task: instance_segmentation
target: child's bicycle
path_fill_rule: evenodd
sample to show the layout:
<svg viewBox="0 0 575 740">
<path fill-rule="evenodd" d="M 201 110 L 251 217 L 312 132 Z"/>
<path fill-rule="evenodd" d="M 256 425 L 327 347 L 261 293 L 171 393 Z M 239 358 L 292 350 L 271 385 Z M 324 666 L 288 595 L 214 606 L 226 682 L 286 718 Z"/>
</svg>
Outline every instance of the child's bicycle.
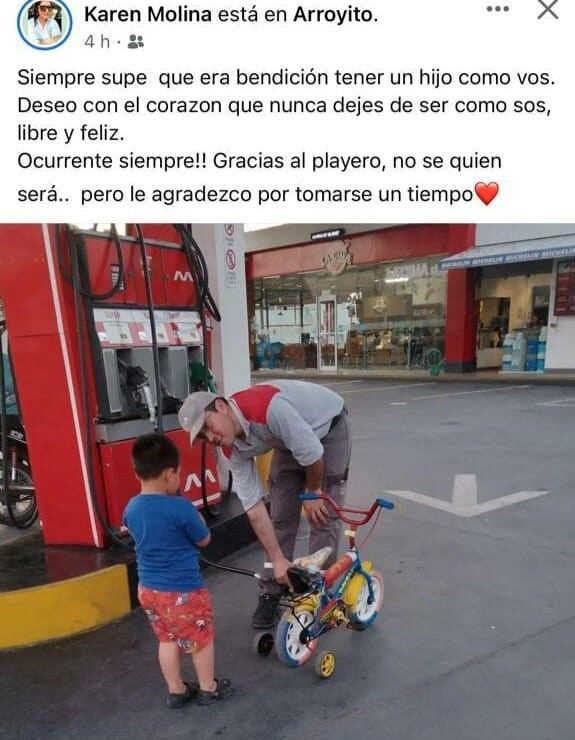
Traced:
<svg viewBox="0 0 575 740">
<path fill-rule="evenodd" d="M 377 499 L 368 510 L 340 507 L 328 495 L 300 494 L 302 500 L 322 499 L 333 508 L 341 520 L 349 526 L 345 533 L 349 541 L 349 549 L 331 567 L 324 571 L 318 570 L 331 552 L 331 548 L 323 548 L 307 558 L 301 558 L 287 571 L 294 590 L 282 589 L 279 605 L 285 609 L 273 636 L 271 632 L 259 632 L 254 639 L 254 649 L 259 656 L 268 656 L 275 645 L 277 654 L 281 661 L 291 667 L 301 666 L 315 655 L 315 672 L 319 677 L 330 678 L 335 671 L 336 661 L 334 653 L 330 651 L 317 652 L 316 648 L 321 635 L 334 628 L 344 625 L 350 629 L 363 630 L 372 624 L 382 607 L 384 588 L 383 578 L 379 572 L 374 570 L 371 562 L 362 560 L 355 540 L 357 528 L 368 523 L 376 512 L 380 515 L 382 508 L 393 510 L 394 504 L 381 498 Z"/>
</svg>

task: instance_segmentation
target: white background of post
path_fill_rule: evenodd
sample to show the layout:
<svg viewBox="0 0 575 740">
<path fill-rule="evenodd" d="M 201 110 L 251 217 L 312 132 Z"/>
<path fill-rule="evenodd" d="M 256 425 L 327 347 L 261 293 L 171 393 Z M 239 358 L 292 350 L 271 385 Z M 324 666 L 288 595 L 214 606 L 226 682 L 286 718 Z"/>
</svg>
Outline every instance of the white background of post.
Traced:
<svg viewBox="0 0 575 740">
<path fill-rule="evenodd" d="M 205 257 L 209 274 L 209 287 L 222 316 L 221 322 L 212 321 L 211 344 L 211 369 L 214 374 L 218 391 L 227 396 L 250 385 L 249 338 L 244 253 L 245 255 L 243 224 L 193 224 L 192 229 L 193 234 Z"/>
</svg>

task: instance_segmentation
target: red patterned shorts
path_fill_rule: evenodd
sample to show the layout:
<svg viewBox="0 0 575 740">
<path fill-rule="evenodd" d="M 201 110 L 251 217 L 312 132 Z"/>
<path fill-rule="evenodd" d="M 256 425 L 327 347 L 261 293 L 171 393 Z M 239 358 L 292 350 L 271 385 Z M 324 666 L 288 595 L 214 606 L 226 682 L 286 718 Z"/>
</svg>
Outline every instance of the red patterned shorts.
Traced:
<svg viewBox="0 0 575 740">
<path fill-rule="evenodd" d="M 185 653 L 195 653 L 209 644 L 214 638 L 214 630 L 211 600 L 208 590 L 203 588 L 189 592 L 164 592 L 140 586 L 138 590 L 139 601 L 144 610 L 157 637 L 160 642 L 176 642 Z"/>
</svg>

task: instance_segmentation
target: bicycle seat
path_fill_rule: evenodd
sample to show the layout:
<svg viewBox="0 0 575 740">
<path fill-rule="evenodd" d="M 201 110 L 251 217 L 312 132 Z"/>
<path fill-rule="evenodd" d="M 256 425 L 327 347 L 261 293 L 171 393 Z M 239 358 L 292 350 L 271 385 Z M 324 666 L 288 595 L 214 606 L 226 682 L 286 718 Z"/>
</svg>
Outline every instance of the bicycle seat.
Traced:
<svg viewBox="0 0 575 740">
<path fill-rule="evenodd" d="M 296 558 L 292 563 L 299 568 L 316 572 L 320 570 L 322 566 L 331 554 L 334 549 L 330 546 L 326 546 L 309 555 Z"/>
</svg>

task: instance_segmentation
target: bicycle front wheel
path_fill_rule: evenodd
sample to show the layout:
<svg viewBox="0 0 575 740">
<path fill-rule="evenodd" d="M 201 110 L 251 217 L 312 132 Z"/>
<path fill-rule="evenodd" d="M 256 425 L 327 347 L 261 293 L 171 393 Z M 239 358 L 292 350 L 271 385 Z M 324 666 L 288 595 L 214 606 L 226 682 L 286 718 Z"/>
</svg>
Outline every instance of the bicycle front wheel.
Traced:
<svg viewBox="0 0 575 740">
<path fill-rule="evenodd" d="M 354 603 L 349 610 L 349 615 L 350 621 L 355 629 L 362 630 L 370 626 L 377 617 L 382 608 L 384 593 L 384 583 L 382 575 L 378 571 L 372 570 L 369 575 L 373 597 L 370 601 L 370 592 L 367 579 L 363 576 L 363 584 L 358 593 Z"/>
</svg>

